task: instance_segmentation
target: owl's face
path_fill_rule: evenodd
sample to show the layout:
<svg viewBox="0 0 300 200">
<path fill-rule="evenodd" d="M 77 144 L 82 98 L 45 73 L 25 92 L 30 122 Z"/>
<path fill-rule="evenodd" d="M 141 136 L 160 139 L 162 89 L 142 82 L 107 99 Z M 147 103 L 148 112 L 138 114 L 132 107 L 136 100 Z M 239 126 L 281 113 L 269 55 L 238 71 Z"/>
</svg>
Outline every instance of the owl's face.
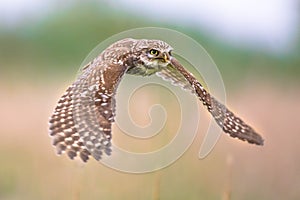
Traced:
<svg viewBox="0 0 300 200">
<path fill-rule="evenodd" d="M 161 68 L 166 66 L 170 63 L 171 51 L 172 50 L 168 50 L 151 48 L 150 49 L 146 49 L 143 56 L 141 56 L 141 60 L 145 63 L 146 66 L 150 68 Z"/>
<path fill-rule="evenodd" d="M 146 67 L 151 68 L 161 68 L 167 66 L 170 62 L 170 58 L 172 55 L 171 56 L 172 47 L 166 43 L 162 41 L 158 40 L 148 40 L 147 42 L 148 46 L 147 47 L 142 49 L 142 53 L 140 56 L 141 61 L 143 61 Z"/>
<path fill-rule="evenodd" d="M 127 73 L 132 74 L 138 75 L 147 76 L 151 75 L 159 71 L 163 68 L 170 64 L 170 59 L 172 56 L 171 52 L 173 50 L 171 46 L 164 42 L 159 40 L 140 40 L 137 44 L 138 49 L 137 47 L 138 56 L 137 63 L 136 61 L 135 66 L 128 70 Z"/>
</svg>

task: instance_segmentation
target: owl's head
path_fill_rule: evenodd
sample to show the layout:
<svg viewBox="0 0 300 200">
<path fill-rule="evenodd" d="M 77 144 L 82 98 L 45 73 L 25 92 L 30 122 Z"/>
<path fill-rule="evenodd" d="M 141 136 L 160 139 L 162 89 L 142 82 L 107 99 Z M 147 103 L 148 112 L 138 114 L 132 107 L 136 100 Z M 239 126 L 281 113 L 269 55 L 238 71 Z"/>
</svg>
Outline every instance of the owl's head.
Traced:
<svg viewBox="0 0 300 200">
<path fill-rule="evenodd" d="M 136 40 L 136 45 L 132 48 L 133 50 L 133 54 L 136 55 L 135 61 L 133 66 L 127 71 L 127 73 L 137 75 L 148 76 L 153 74 L 159 71 L 163 68 L 170 64 L 170 59 L 172 55 L 171 53 L 173 49 L 170 45 L 160 40 L 149 40 L 144 39 L 140 40 Z"/>
<path fill-rule="evenodd" d="M 145 67 L 152 68 L 159 68 L 167 66 L 170 62 L 170 58 L 172 55 L 171 53 L 173 49 L 171 46 L 164 42 L 159 40 L 140 40 L 138 44 L 138 48 L 139 48 L 141 53 L 140 56 L 140 60 L 144 63 Z"/>
</svg>

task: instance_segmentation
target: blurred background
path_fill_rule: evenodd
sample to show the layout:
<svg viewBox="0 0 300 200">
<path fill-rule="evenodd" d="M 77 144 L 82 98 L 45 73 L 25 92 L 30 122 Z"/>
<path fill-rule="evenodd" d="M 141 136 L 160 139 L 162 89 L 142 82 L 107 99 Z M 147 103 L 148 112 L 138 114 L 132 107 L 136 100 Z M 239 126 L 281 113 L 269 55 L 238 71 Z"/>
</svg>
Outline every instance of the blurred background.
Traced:
<svg viewBox="0 0 300 200">
<path fill-rule="evenodd" d="M 31 0 L 1 0 L 0 5 L 0 168 L 0 199 L 10 200 L 23 199 L 189 199 L 300 199 L 300 129 L 299 125 L 300 101 L 300 57 L 299 0 L 263 0 L 258 3 L 250 0 L 206 1 L 178 0 L 168 1 L 114 0 L 85 1 Z M 103 166 L 95 161 L 90 161 L 86 166 L 76 161 L 70 161 L 65 155 L 57 157 L 48 134 L 48 119 L 59 97 L 73 80 L 83 59 L 98 44 L 112 35 L 126 30 L 146 26 L 154 26 L 174 29 L 190 36 L 204 47 L 218 66 L 225 84 L 228 106 L 256 128 L 265 137 L 265 146 L 259 147 L 235 140 L 223 135 L 210 155 L 203 160 L 198 160 L 198 153 L 209 118 L 201 118 L 197 138 L 185 154 L 174 164 L 157 172 L 137 175 L 118 172 Z M 159 141 L 168 141 L 173 138 L 167 135 Z M 206 113 L 201 107 L 199 112 Z M 179 113 L 169 113 L 174 116 Z"/>
</svg>

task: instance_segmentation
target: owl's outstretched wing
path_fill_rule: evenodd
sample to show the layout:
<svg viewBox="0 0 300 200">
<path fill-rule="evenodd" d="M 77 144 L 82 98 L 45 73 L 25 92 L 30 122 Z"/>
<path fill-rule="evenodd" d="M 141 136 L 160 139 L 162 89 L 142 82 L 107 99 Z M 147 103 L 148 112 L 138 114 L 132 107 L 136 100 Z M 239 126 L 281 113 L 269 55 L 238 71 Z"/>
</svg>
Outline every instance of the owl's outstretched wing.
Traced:
<svg viewBox="0 0 300 200">
<path fill-rule="evenodd" d="M 183 89 L 191 92 L 194 93 L 193 87 L 192 86 L 182 74 L 175 68 L 171 65 L 168 65 L 160 71 L 159 71 L 155 74 L 163 79 L 163 80 L 170 81 L 173 85 L 181 87 Z"/>
<path fill-rule="evenodd" d="M 217 123 L 223 130 L 224 132 L 229 134 L 231 137 L 235 137 L 241 140 L 247 141 L 247 142 L 259 145 L 263 145 L 263 138 L 252 128 L 228 109 L 227 107 L 219 102 L 212 96 L 206 91 L 196 78 L 183 67 L 175 58 L 171 58 L 171 65 L 168 66 L 156 75 L 163 77 L 163 79 L 170 81 L 175 85 L 177 85 L 189 90 L 196 94 L 197 96 L 207 108 Z"/>
<path fill-rule="evenodd" d="M 88 159 L 91 154 L 96 160 L 101 159 L 102 154 L 105 153 L 109 155 L 111 151 L 111 126 L 114 121 L 115 111 L 115 96 L 116 90 L 121 78 L 127 70 L 126 66 L 109 64 L 99 61 L 101 62 L 92 62 L 83 69 L 82 73 L 74 83 L 67 89 L 65 93 L 60 99 L 53 114 L 50 118 L 50 134 L 53 138 L 53 145 L 56 147 L 58 155 L 64 152 L 72 159 L 78 155 L 85 163 Z"/>
</svg>

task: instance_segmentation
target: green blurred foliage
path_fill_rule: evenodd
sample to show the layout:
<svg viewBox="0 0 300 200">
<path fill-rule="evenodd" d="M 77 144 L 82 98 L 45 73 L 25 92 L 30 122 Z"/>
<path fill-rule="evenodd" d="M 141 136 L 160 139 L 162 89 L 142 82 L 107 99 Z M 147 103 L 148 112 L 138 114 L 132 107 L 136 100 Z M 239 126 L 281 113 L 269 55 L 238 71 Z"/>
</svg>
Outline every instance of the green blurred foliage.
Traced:
<svg viewBox="0 0 300 200">
<path fill-rule="evenodd" d="M 257 74 L 257 77 L 265 78 L 266 77 L 274 78 L 278 77 L 283 78 L 298 78 L 300 71 L 299 65 L 300 61 L 299 55 L 300 51 L 299 47 L 295 52 L 288 55 L 274 56 L 258 51 L 250 50 L 234 47 L 213 39 L 199 30 L 181 27 L 175 24 L 163 24 L 143 19 L 127 12 L 119 8 L 113 7 L 104 2 L 99 3 L 95 3 L 88 2 L 83 5 L 78 2 L 66 9 L 59 9 L 53 12 L 46 17 L 38 20 L 34 23 L 25 23 L 14 29 L 9 31 L 5 30 L 0 31 L 0 59 L 1 71 L 12 73 L 16 72 L 35 75 L 38 74 L 47 75 L 48 73 L 61 74 L 67 74 L 71 71 L 76 71 L 84 58 L 95 46 L 112 35 L 132 28 L 148 26 L 157 26 L 175 29 L 184 33 L 190 36 L 200 43 L 208 52 L 216 63 L 225 79 L 232 81 L 232 80 L 243 79 L 247 73 Z"/>
<path fill-rule="evenodd" d="M 29 66 L 31 70 L 45 70 L 51 66 L 51 70 L 60 71 L 69 67 L 78 66 L 85 57 L 98 43 L 112 35 L 130 28 L 140 26 L 146 24 L 129 16 L 125 13 L 121 13 L 110 9 L 89 3 L 82 8 L 81 4 L 75 4 L 66 10 L 60 10 L 53 13 L 46 18 L 41 20 L 34 24 L 24 24 L 11 32 L 2 32 L 0 36 L 1 46 L 1 65 L 5 67 L 11 67 L 7 65 L 17 66 L 22 63 Z"/>
</svg>

